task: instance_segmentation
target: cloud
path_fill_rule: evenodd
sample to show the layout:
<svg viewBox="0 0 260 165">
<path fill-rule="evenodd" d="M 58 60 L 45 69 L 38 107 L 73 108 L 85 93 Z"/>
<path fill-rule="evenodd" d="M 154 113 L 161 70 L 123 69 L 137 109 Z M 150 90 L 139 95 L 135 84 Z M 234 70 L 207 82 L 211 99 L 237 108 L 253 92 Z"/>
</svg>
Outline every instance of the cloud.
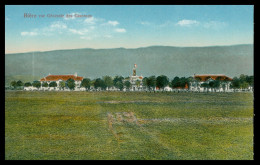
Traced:
<svg viewBox="0 0 260 165">
<path fill-rule="evenodd" d="M 142 25 L 151 25 L 151 23 L 146 21 L 143 21 L 139 23 Z"/>
<path fill-rule="evenodd" d="M 119 22 L 115 21 L 108 21 L 107 24 L 110 25 L 115 26 L 119 24 Z"/>
<path fill-rule="evenodd" d="M 64 23 L 59 21 L 57 22 L 55 22 L 50 25 L 51 30 L 64 29 L 68 28 L 66 27 L 68 26 Z"/>
<path fill-rule="evenodd" d="M 202 28 L 217 30 L 221 29 L 227 26 L 227 23 L 218 21 L 211 21 L 205 22 L 201 22 L 194 20 L 188 20 L 184 19 L 182 20 L 177 22 L 176 25 L 184 27 L 198 26 Z"/>
<path fill-rule="evenodd" d="M 63 32 L 66 32 L 68 28 L 66 24 L 60 21 L 55 21 L 57 22 L 52 22 L 49 26 L 43 27 L 39 29 L 36 29 L 30 30 L 31 32 L 26 31 L 22 32 L 21 33 L 22 36 L 37 36 L 35 35 L 42 36 L 51 36 L 55 34 L 63 34 Z"/>
<path fill-rule="evenodd" d="M 186 27 L 189 27 L 193 25 L 199 25 L 199 22 L 195 20 L 187 20 L 186 19 L 178 21 L 179 22 L 175 25 Z"/>
<path fill-rule="evenodd" d="M 70 22 L 63 19 L 59 21 L 50 22 L 47 26 L 42 27 L 38 29 L 24 30 L 26 31 L 21 32 L 22 37 L 23 36 L 58 36 L 62 35 L 73 36 L 77 37 L 78 39 L 91 40 L 92 40 L 98 37 L 106 39 L 107 38 L 112 38 L 112 35 L 116 33 L 121 33 L 121 34 L 126 32 L 126 29 L 119 27 L 118 28 L 119 22 L 115 20 L 104 20 L 106 19 L 91 17 L 89 17 L 85 19 L 81 19 L 77 21 Z"/>
<path fill-rule="evenodd" d="M 84 23 L 91 25 L 97 24 L 95 23 L 99 20 L 93 17 L 89 17 L 90 18 L 86 18 L 84 21 Z"/>
<path fill-rule="evenodd" d="M 117 32 L 120 33 L 123 33 L 127 31 L 123 28 L 118 28 L 114 30 Z"/>
<path fill-rule="evenodd" d="M 68 28 L 66 24 L 64 22 L 58 21 L 54 21 L 56 22 L 53 22 L 48 26 L 38 29 L 35 29 L 33 30 L 38 32 L 38 35 L 51 36 L 55 34 L 63 34 L 63 32 L 66 32 Z"/>
<path fill-rule="evenodd" d="M 24 31 L 26 32 L 21 32 L 21 36 L 35 36 L 39 34 L 36 32 L 28 32 Z"/>
<path fill-rule="evenodd" d="M 88 32 L 88 29 L 83 29 L 79 30 L 73 29 L 68 29 L 69 31 L 70 32 L 74 34 L 84 35 L 84 34 Z"/>
<path fill-rule="evenodd" d="M 215 21 L 210 21 L 203 24 L 204 29 L 205 28 L 209 28 L 214 29 L 216 30 L 221 29 L 227 26 L 227 23 L 223 22 Z"/>
</svg>

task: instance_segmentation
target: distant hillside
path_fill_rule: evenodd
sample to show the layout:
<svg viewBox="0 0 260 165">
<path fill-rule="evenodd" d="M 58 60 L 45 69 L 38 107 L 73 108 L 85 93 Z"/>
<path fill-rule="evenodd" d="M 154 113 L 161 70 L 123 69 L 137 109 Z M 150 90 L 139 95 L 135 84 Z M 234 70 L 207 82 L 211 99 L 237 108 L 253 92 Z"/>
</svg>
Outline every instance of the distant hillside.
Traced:
<svg viewBox="0 0 260 165">
<path fill-rule="evenodd" d="M 216 74 L 225 74 L 231 77 L 243 74 L 253 75 L 253 45 L 247 45 L 222 46 L 202 47 L 183 47 L 161 46 L 155 46 L 131 49 L 120 48 L 108 49 L 88 49 L 58 50 L 52 51 L 29 53 L 5 54 L 5 70 L 6 80 L 10 81 L 10 77 L 18 77 L 25 76 L 30 81 L 28 77 L 32 76 L 41 77 L 51 74 L 74 74 L 76 71 L 80 76 L 92 78 L 100 77 L 106 75 L 114 76 L 116 75 L 129 76 L 132 72 L 133 65 L 136 63 L 138 67 L 137 72 L 138 75 L 148 76 L 155 75 L 157 76 L 162 74 L 166 75 L 171 79 L 176 76 L 192 76 L 194 73 L 199 74 L 207 73 Z"/>
</svg>

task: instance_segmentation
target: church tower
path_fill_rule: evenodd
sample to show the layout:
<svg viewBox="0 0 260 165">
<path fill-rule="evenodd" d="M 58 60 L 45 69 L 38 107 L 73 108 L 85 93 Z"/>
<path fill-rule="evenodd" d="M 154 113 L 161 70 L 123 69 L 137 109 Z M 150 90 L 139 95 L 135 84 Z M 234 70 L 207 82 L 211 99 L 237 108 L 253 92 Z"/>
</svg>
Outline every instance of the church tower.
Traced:
<svg viewBox="0 0 260 165">
<path fill-rule="evenodd" d="M 134 64 L 133 72 L 133 76 L 136 76 L 136 70 L 137 66 L 138 65 Z"/>
</svg>

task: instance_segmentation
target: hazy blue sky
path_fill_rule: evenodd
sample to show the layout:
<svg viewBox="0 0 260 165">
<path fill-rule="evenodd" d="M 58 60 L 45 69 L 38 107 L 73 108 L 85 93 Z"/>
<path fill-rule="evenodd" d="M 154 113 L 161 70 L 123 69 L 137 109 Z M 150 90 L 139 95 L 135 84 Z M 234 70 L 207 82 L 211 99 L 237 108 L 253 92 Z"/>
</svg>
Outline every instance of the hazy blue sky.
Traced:
<svg viewBox="0 0 260 165">
<path fill-rule="evenodd" d="M 5 10 L 5 52 L 8 53 L 51 50 L 60 49 L 89 48 L 114 48 L 118 47 L 133 48 L 155 45 L 176 46 L 201 46 L 222 45 L 245 44 L 253 44 L 253 5 L 236 5 L 232 6 L 228 5 L 163 5 L 96 5 L 61 5 L 63 6 L 47 5 L 28 5 L 6 5 Z M 66 14 L 88 15 L 93 17 L 77 17 L 67 18 Z M 36 18 L 24 18 L 25 13 L 36 15 Z M 57 15 L 63 14 L 65 17 L 47 17 L 48 14 Z M 46 15 L 40 19 L 39 15 Z"/>
</svg>

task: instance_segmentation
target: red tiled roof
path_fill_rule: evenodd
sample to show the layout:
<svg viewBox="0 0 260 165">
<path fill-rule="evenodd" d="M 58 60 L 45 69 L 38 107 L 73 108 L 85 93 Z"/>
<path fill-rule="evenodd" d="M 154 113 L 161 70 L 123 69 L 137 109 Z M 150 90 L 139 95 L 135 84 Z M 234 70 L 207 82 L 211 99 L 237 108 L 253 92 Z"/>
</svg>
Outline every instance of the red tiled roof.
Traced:
<svg viewBox="0 0 260 165">
<path fill-rule="evenodd" d="M 219 76 L 220 79 L 218 80 L 225 80 L 225 79 L 229 81 L 232 81 L 232 78 L 225 76 L 227 75 L 219 74 L 205 74 L 201 75 L 194 75 L 195 80 L 197 78 L 201 78 L 201 81 L 206 81 L 208 77 L 209 77 L 214 80 L 216 80 Z"/>
<path fill-rule="evenodd" d="M 82 81 L 83 79 L 83 77 L 76 76 L 72 75 L 49 75 L 45 77 L 39 80 L 42 81 L 57 81 L 61 79 L 61 80 L 66 81 L 71 78 L 72 79 L 74 79 L 76 81 Z"/>
</svg>

